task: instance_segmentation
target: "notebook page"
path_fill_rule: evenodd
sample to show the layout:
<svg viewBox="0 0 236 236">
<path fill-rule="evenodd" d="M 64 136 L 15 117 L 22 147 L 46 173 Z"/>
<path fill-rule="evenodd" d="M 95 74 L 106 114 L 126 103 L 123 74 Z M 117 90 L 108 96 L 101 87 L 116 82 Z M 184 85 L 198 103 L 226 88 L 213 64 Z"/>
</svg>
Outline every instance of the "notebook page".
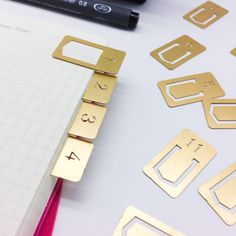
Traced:
<svg viewBox="0 0 236 236">
<path fill-rule="evenodd" d="M 94 41 L 94 37 L 79 33 L 75 34 L 63 28 L 51 25 L 35 22 L 30 19 L 11 16 L 0 12 L 0 223 L 0 236 L 7 236 L 16 235 L 44 177 L 49 175 L 48 170 L 63 136 L 74 113 L 80 102 L 81 97 L 93 72 L 91 70 L 84 68 L 52 58 L 52 53 L 65 34 L 71 33 L 75 36 Z M 99 58 L 99 52 L 89 52 L 88 59 Z"/>
</svg>

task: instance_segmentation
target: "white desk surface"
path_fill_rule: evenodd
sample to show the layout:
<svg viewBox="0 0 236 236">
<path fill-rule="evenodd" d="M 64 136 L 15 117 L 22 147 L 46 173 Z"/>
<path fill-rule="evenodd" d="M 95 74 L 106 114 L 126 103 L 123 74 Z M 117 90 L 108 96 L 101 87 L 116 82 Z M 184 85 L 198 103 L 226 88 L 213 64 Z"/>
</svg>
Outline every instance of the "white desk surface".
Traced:
<svg viewBox="0 0 236 236">
<path fill-rule="evenodd" d="M 236 97 L 236 58 L 229 53 L 236 45 L 236 0 L 213 0 L 229 10 L 229 14 L 205 30 L 199 28 L 184 20 L 182 16 L 205 1 L 173 0 L 148 0 L 145 5 L 125 4 L 141 12 L 141 19 L 138 27 L 134 32 L 115 28 L 42 9 L 6 0 L 1 0 L 0 8 L 8 12 L 45 20 L 56 23 L 90 33 L 98 34 L 106 38 L 110 46 L 127 51 L 127 56 L 119 75 L 119 83 L 109 106 L 109 110 L 99 136 L 96 142 L 96 146 L 82 181 L 76 184 L 67 182 L 64 187 L 54 234 L 56 236 L 72 235 L 77 236 L 111 236 L 114 229 L 126 207 L 132 205 L 190 236 L 236 236 L 236 226 L 227 226 L 210 207 L 197 192 L 199 186 L 208 180 L 230 164 L 236 161 L 235 150 L 236 130 L 212 130 L 208 128 L 202 108 L 200 103 L 174 108 L 168 107 L 156 85 L 157 81 L 208 71 L 214 74 L 226 92 L 226 96 L 230 98 Z M 184 128 L 190 128 L 214 146 L 218 151 L 218 155 L 182 194 L 179 198 L 173 200 L 142 173 L 142 167 Z M 187 34 L 200 42 L 207 47 L 207 51 L 171 72 L 148 55 L 154 49 L 184 34 Z"/>
</svg>

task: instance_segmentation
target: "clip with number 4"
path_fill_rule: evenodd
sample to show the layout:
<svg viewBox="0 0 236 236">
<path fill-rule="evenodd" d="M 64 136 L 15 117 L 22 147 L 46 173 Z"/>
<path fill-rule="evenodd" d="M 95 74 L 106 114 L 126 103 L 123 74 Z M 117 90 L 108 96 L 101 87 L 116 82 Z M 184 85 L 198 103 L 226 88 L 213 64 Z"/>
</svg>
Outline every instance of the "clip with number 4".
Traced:
<svg viewBox="0 0 236 236">
<path fill-rule="evenodd" d="M 74 138 L 68 137 L 61 151 L 56 163 L 52 172 L 52 175 L 61 178 L 74 182 L 79 182 L 84 172 L 85 167 L 86 167 L 93 149 L 94 145 L 90 143 L 80 140 Z"/>
<path fill-rule="evenodd" d="M 126 54 L 125 52 L 111 48 L 101 45 L 84 40 L 71 36 L 65 36 L 56 49 L 53 54 L 53 57 L 68 62 L 81 66 L 92 69 L 98 72 L 106 73 L 112 75 L 116 75 L 119 71 Z M 96 64 L 89 63 L 66 54 L 65 52 L 65 48 L 72 43 L 76 43 L 80 45 L 86 46 L 101 50 L 102 52 Z"/>
<path fill-rule="evenodd" d="M 211 73 L 202 73 L 178 78 L 162 81 L 159 82 L 158 85 L 167 103 L 170 107 L 174 107 L 187 104 L 198 102 L 208 99 L 220 97 L 225 95 L 224 91 Z"/>
</svg>

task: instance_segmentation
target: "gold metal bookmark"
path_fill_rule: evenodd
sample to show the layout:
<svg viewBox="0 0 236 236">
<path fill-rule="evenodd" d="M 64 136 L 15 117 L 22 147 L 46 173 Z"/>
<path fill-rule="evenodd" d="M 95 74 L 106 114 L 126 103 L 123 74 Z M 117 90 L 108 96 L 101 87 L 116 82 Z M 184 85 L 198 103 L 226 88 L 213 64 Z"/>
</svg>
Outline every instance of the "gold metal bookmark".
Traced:
<svg viewBox="0 0 236 236">
<path fill-rule="evenodd" d="M 224 9 L 224 8 L 210 1 L 208 1 L 193 10 L 184 16 L 183 18 L 197 26 L 203 29 L 208 27 L 228 13 L 228 10 Z"/>
<path fill-rule="evenodd" d="M 153 159 L 145 166 L 143 170 L 146 175 L 150 178 L 160 187 L 167 193 L 174 198 L 178 197 L 184 190 L 193 180 L 206 166 L 210 161 L 216 154 L 216 150 L 210 145 L 196 135 L 188 129 L 185 129 L 171 142 Z"/>
<path fill-rule="evenodd" d="M 125 52 L 111 48 L 101 45 L 84 40 L 71 36 L 65 36 L 64 38 L 58 46 L 53 54 L 53 57 L 68 62 L 81 66 L 95 70 L 95 71 L 109 74 L 114 75 L 118 73 L 126 54 Z M 91 47 L 102 50 L 103 52 L 100 57 L 96 65 L 64 55 L 63 50 L 63 48 L 71 42 L 73 42 Z"/>
<path fill-rule="evenodd" d="M 112 94 L 117 82 L 117 77 L 109 76 L 108 76 L 104 74 L 94 73 L 94 74 L 86 91 L 83 97 L 83 100 L 87 102 L 91 102 L 95 103 L 99 105 L 106 106 L 109 102 Z"/>
<path fill-rule="evenodd" d="M 204 100 L 203 103 L 204 110 L 207 121 L 210 128 L 221 129 L 235 129 L 236 127 L 236 99 L 215 99 L 211 100 Z"/>
<path fill-rule="evenodd" d="M 93 149 L 94 145 L 90 143 L 69 137 L 68 137 L 64 146 L 59 156 L 55 166 L 52 172 L 52 175 L 61 178 L 71 181 L 76 182 L 80 181 Z"/>
<path fill-rule="evenodd" d="M 77 137 L 90 141 L 94 140 L 97 136 L 103 120 L 106 113 L 107 108 L 93 104 L 82 102 L 80 109 L 68 133 L 70 135 L 68 136 Z"/>
<path fill-rule="evenodd" d="M 184 234 L 163 223 L 156 219 L 137 209 L 133 207 L 128 207 L 125 212 L 122 218 L 116 228 L 115 231 L 112 236 L 121 236 L 125 235 L 130 236 L 158 236 L 163 235 L 163 233 L 170 236 L 185 236 Z"/>
<path fill-rule="evenodd" d="M 151 52 L 151 56 L 169 69 L 174 69 L 191 59 L 206 50 L 206 47 L 205 47 L 193 39 L 186 35 L 184 35 L 163 46 Z"/>
<path fill-rule="evenodd" d="M 161 80 L 158 84 L 163 96 L 170 107 L 174 107 L 201 101 L 205 99 L 217 98 L 225 95 L 224 91 L 211 73 L 202 73 L 178 78 L 162 81 Z"/>
<path fill-rule="evenodd" d="M 227 225 L 232 225 L 236 223 L 236 210 L 235 212 L 236 206 L 236 175 L 235 177 L 236 169 L 236 163 L 235 163 L 230 166 L 224 170 L 215 177 L 205 184 L 199 188 L 199 191 L 202 196 L 215 211 L 224 221 Z"/>
</svg>

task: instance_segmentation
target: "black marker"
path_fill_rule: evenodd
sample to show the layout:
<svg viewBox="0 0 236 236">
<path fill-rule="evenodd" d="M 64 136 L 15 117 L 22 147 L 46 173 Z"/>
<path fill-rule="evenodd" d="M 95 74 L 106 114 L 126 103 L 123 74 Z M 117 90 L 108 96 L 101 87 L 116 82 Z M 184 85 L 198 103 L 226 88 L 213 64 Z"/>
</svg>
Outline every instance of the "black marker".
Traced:
<svg viewBox="0 0 236 236">
<path fill-rule="evenodd" d="M 98 1 L 90 0 L 19 0 L 22 2 L 28 2 L 33 3 L 63 11 L 77 15 L 92 18 L 93 20 L 100 21 L 108 23 L 117 25 L 128 28 L 135 28 L 138 22 L 139 18 L 139 13 L 135 12 L 130 9 L 124 8 L 109 4 L 102 3 Z"/>
</svg>

